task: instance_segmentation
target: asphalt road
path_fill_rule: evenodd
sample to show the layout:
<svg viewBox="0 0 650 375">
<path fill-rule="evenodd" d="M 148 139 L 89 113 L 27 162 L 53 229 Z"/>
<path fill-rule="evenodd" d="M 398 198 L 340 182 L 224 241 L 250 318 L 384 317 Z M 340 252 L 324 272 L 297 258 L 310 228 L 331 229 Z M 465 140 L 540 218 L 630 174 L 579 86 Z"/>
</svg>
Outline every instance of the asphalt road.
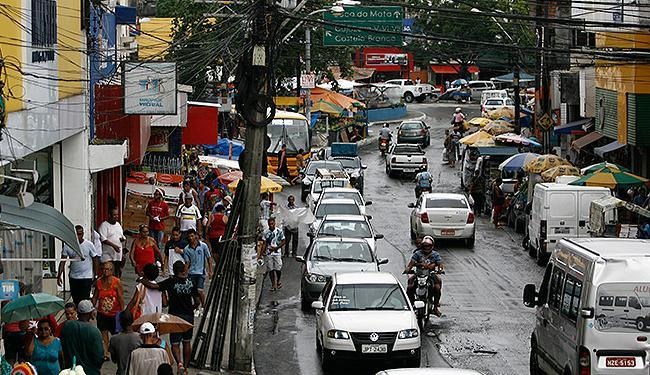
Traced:
<svg viewBox="0 0 650 375">
<path fill-rule="evenodd" d="M 423 335 L 423 348 L 422 367 L 459 367 L 475 369 L 484 374 L 522 374 L 528 372 L 529 337 L 534 323 L 534 310 L 523 307 L 521 297 L 524 284 L 539 281 L 543 272 L 520 247 L 521 237 L 509 229 L 495 230 L 486 217 L 479 217 L 477 221 L 476 244 L 474 250 L 466 249 L 462 243 L 436 243 L 446 267 L 441 308 L 444 315 L 440 318 L 432 318 Z M 315 348 L 315 319 L 313 314 L 301 312 L 299 303 L 300 273 L 299 263 L 292 259 L 286 259 L 282 277 L 284 286 L 280 291 L 270 292 L 267 279 L 258 310 L 255 328 L 255 370 L 259 375 L 291 374 L 323 374 Z M 361 150 L 362 161 L 368 165 L 365 177 L 365 199 L 374 202 L 368 208 L 375 229 L 386 237 L 378 242 L 378 256 L 390 258 L 390 262 L 381 268 L 396 275 L 406 284 L 406 276 L 400 275 L 414 248 L 409 237 L 409 209 L 406 204 L 414 201 L 413 184 L 410 180 L 391 179 L 384 173 L 384 161 L 373 145 Z M 426 151 L 430 169 L 434 177 L 434 192 L 460 192 L 458 164 L 455 170 L 441 163 L 444 129 L 448 128 L 456 104 L 429 103 L 409 105 L 409 111 L 420 111 L 427 115 L 426 123 L 431 126 L 432 144 Z M 372 374 L 392 364 L 356 363 L 345 366 L 343 373 Z M 298 188 L 290 188 L 275 197 L 279 204 L 285 201 L 288 194 L 299 195 Z M 464 105 L 464 111 L 470 118 L 479 114 L 478 105 Z M 303 252 L 308 238 L 302 234 L 299 252 Z"/>
</svg>

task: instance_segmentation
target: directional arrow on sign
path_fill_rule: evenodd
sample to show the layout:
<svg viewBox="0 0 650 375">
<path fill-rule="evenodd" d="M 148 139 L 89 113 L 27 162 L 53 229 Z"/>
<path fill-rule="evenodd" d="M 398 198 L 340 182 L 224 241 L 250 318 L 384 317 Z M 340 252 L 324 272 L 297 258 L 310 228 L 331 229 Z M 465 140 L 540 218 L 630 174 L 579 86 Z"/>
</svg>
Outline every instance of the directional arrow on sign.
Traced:
<svg viewBox="0 0 650 375">
<path fill-rule="evenodd" d="M 542 128 L 543 130 L 547 131 L 553 126 L 554 122 L 547 112 L 537 121 L 538 126 Z"/>
</svg>

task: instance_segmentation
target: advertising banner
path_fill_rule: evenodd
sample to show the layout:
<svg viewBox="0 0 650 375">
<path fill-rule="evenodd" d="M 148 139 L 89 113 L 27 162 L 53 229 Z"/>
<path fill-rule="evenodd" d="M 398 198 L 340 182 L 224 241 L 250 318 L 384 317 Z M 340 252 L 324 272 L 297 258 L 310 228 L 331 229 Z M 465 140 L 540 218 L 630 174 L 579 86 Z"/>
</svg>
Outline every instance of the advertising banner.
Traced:
<svg viewBox="0 0 650 375">
<path fill-rule="evenodd" d="M 124 103 L 124 114 L 147 115 L 175 115 L 177 111 L 177 78 L 176 63 L 170 62 L 125 62 L 123 71 Z"/>
</svg>

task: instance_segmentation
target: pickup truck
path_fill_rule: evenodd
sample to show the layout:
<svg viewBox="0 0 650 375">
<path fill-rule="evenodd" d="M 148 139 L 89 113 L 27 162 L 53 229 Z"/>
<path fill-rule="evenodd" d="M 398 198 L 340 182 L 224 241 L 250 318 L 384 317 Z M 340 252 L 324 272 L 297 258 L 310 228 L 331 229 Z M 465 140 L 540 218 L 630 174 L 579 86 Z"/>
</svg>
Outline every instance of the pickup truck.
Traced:
<svg viewBox="0 0 650 375">
<path fill-rule="evenodd" d="M 409 174 L 413 175 L 420 172 L 428 169 L 428 162 L 424 152 L 419 144 L 393 144 L 389 149 L 386 159 L 386 172 L 391 178 L 398 174 Z"/>
<path fill-rule="evenodd" d="M 429 84 L 416 84 L 412 79 L 393 79 L 376 85 L 378 86 L 389 87 L 398 89 L 405 102 L 411 103 L 415 100 L 418 102 L 422 102 L 428 98 L 435 99 L 440 95 L 440 90 Z"/>
</svg>

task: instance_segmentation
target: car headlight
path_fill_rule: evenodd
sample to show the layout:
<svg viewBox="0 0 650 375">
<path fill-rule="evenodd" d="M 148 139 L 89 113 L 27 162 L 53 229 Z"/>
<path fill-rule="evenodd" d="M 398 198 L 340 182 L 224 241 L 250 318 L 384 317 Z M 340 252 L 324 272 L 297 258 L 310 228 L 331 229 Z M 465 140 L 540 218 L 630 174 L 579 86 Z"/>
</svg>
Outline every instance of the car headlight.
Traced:
<svg viewBox="0 0 650 375">
<path fill-rule="evenodd" d="M 322 283 L 326 282 L 326 277 L 323 275 L 318 274 L 314 273 L 311 273 L 307 275 L 307 279 L 311 282 L 314 283 L 318 282 L 322 282 Z"/>
<path fill-rule="evenodd" d="M 340 330 L 329 330 L 327 333 L 327 337 L 335 339 L 349 339 L 350 337 L 348 332 Z"/>
<path fill-rule="evenodd" d="M 419 336 L 419 333 L 417 329 L 405 329 L 407 330 L 403 330 L 399 331 L 398 336 L 399 339 L 404 339 L 415 338 Z"/>
</svg>

